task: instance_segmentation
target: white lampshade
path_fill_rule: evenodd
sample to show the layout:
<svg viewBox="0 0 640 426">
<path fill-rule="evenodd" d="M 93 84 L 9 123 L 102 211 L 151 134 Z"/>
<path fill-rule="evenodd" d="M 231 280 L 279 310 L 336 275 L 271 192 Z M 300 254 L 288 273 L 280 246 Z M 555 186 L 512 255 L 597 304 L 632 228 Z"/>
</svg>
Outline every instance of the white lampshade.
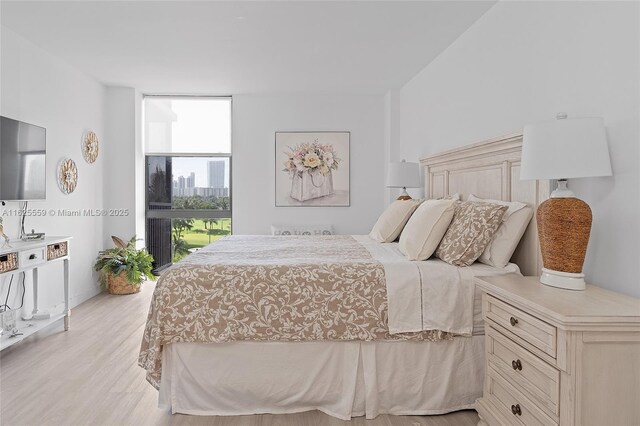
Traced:
<svg viewBox="0 0 640 426">
<path fill-rule="evenodd" d="M 389 164 L 387 181 L 387 187 L 396 188 L 401 188 L 408 187 L 412 188 L 421 187 L 419 165 L 418 163 L 409 162 L 403 161 L 399 162 L 392 162 Z"/>
<path fill-rule="evenodd" d="M 542 122 L 525 126 L 523 136 L 520 178 L 524 180 L 549 179 L 563 179 L 602 176 L 611 176 L 612 172 L 603 118 L 578 118 L 574 119 L 560 118 L 556 120 Z"/>
</svg>

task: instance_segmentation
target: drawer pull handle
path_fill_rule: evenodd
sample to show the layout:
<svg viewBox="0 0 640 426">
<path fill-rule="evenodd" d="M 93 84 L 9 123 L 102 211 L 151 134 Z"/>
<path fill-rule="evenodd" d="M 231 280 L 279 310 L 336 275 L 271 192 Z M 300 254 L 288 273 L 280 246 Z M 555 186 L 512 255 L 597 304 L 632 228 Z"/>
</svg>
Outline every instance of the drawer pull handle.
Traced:
<svg viewBox="0 0 640 426">
<path fill-rule="evenodd" d="M 516 326 L 517 323 L 518 325 L 518 319 L 514 318 L 515 317 L 510 317 L 510 322 L 511 326 Z"/>
<path fill-rule="evenodd" d="M 33 260 L 37 258 L 36 254 L 32 254 L 29 256 L 29 260 Z"/>
<path fill-rule="evenodd" d="M 0 256 L 0 262 L 7 262 L 9 257 L 8 255 L 4 255 Z"/>
<path fill-rule="evenodd" d="M 514 416 L 515 415 L 521 416 L 522 412 L 521 413 L 521 408 L 519 404 L 517 404 L 511 406 L 511 410 Z"/>
<path fill-rule="evenodd" d="M 54 244 L 53 247 L 54 250 L 59 250 L 60 248 L 60 244 Z"/>
<path fill-rule="evenodd" d="M 518 370 L 521 371 L 522 369 L 522 364 L 520 360 L 519 359 L 517 360 L 513 360 L 512 363 L 512 367 L 514 370 Z"/>
</svg>

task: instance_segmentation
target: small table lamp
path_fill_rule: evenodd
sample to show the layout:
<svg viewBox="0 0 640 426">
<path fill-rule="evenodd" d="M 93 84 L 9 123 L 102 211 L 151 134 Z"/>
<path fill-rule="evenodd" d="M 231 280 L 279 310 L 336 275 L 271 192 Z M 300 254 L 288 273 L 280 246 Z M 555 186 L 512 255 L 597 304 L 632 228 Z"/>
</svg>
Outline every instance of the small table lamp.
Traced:
<svg viewBox="0 0 640 426">
<path fill-rule="evenodd" d="M 550 198 L 540 205 L 537 212 L 538 231 L 544 267 L 540 279 L 543 284 L 565 289 L 582 290 L 586 287 L 582 271 L 591 229 L 592 217 L 591 210 L 585 202 L 575 197 L 574 193 L 567 187 L 567 178 L 611 176 L 612 172 L 603 118 L 587 118 L 567 119 L 566 114 L 560 113 L 555 120 L 525 126 L 523 136 L 521 169 L 520 178 L 524 180 L 558 179 L 558 187 L 551 193 Z"/>
<path fill-rule="evenodd" d="M 406 200 L 411 199 L 405 188 L 409 187 L 414 188 L 423 186 L 420 180 L 419 164 L 417 163 L 407 162 L 403 160 L 400 162 L 391 162 L 389 165 L 387 181 L 387 187 L 392 188 L 403 188 L 403 192 L 398 198 L 398 200 Z"/>
</svg>

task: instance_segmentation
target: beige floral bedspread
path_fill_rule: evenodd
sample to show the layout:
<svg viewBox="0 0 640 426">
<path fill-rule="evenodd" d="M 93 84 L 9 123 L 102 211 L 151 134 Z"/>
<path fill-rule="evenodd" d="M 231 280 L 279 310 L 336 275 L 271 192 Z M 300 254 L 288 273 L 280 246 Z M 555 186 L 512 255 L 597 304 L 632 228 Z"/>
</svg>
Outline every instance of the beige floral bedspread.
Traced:
<svg viewBox="0 0 640 426">
<path fill-rule="evenodd" d="M 453 335 L 435 330 L 390 335 L 387 324 L 387 297 L 384 268 L 365 248 L 350 236 L 276 236 L 230 236 L 190 255 L 163 273 L 156 285 L 145 329 L 138 364 L 147 370 L 147 380 L 158 389 L 160 381 L 162 349 L 165 344 L 182 342 L 281 341 L 416 340 L 432 341 L 450 339 Z"/>
</svg>

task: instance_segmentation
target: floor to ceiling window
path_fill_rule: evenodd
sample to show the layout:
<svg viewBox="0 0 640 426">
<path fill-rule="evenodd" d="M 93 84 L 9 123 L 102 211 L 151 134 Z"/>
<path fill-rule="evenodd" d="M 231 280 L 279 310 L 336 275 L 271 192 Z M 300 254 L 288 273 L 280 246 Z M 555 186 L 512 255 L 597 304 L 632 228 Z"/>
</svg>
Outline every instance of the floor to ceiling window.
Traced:
<svg viewBox="0 0 640 426">
<path fill-rule="evenodd" d="M 231 233 L 231 97 L 159 96 L 144 96 L 144 130 L 146 173 L 146 235 L 147 249 L 155 258 L 157 271 L 222 237 Z"/>
</svg>

